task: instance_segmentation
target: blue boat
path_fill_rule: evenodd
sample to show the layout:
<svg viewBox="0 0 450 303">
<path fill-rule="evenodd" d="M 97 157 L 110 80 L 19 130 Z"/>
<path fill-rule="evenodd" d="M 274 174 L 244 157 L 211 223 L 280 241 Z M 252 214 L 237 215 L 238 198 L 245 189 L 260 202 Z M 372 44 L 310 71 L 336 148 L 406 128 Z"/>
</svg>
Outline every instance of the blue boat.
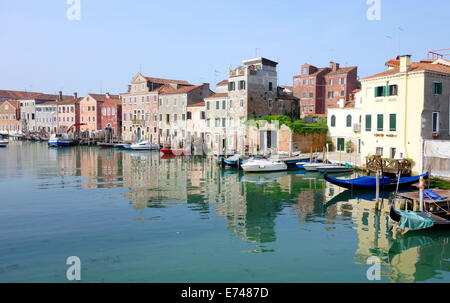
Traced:
<svg viewBox="0 0 450 303">
<path fill-rule="evenodd" d="M 295 162 L 296 167 L 300 169 L 304 169 L 304 164 L 315 163 L 319 163 L 319 161 L 316 157 L 312 162 L 308 159 L 303 160 L 299 161 L 295 161 L 296 163 Z"/>
<path fill-rule="evenodd" d="M 339 179 L 328 176 L 325 172 L 324 179 L 327 181 L 338 186 L 349 189 L 376 189 L 376 176 L 365 176 L 354 179 Z M 399 187 L 409 186 L 415 183 L 419 182 L 421 176 L 425 179 L 429 178 L 429 173 L 418 176 L 408 177 L 402 177 L 398 180 L 399 179 L 391 179 L 390 177 L 384 176 L 380 177 L 380 187 L 386 188 L 390 187 L 395 188 L 398 183 Z"/>
<path fill-rule="evenodd" d="M 72 146 L 76 145 L 76 142 L 74 140 L 70 139 L 68 135 L 66 134 L 52 134 L 48 142 L 48 146 L 51 147 L 61 147 Z"/>
<path fill-rule="evenodd" d="M 239 155 L 235 155 L 227 158 L 222 158 L 223 163 L 228 166 L 233 167 L 237 167 L 244 163 L 247 158 L 248 160 L 248 157 L 245 157 L 245 158 Z"/>
</svg>

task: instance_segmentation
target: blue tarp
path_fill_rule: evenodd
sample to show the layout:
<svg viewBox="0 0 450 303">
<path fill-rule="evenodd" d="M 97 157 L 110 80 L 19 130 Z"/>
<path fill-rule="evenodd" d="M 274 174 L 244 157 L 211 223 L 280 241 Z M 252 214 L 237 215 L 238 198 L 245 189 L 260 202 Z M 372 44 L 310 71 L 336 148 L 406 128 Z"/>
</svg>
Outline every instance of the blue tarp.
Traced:
<svg viewBox="0 0 450 303">
<path fill-rule="evenodd" d="M 401 219 L 399 225 L 400 228 L 407 228 L 411 230 L 417 230 L 426 229 L 431 227 L 435 224 L 434 223 L 431 219 L 420 216 L 417 212 L 411 211 L 402 211 L 398 210 L 397 212 L 401 215 Z"/>
<path fill-rule="evenodd" d="M 444 200 L 444 198 L 439 195 L 435 193 L 431 190 L 424 190 L 424 196 L 429 199 L 434 200 Z"/>
</svg>

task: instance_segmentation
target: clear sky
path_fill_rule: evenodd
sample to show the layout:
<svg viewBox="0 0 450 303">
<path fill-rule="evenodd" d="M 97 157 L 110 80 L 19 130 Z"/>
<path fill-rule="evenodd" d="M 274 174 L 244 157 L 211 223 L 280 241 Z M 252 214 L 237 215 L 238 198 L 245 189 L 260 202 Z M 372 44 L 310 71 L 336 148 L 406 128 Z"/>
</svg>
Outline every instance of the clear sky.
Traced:
<svg viewBox="0 0 450 303">
<path fill-rule="evenodd" d="M 292 0 L 184 0 L 161 1 L 143 0 L 81 0 L 80 21 L 68 21 L 66 0 L 0 0 L 0 34 L 2 43 L 0 53 L 0 89 L 28 90 L 52 93 L 63 90 L 66 95 L 76 91 L 80 94 L 105 92 L 118 93 L 124 92 L 132 77 L 139 71 L 148 76 L 187 80 L 194 84 L 208 82 L 214 84 L 225 78 L 229 68 L 239 66 L 244 59 L 262 56 L 279 62 L 279 85 L 292 85 L 292 76 L 298 74 L 300 65 L 306 62 L 318 66 L 328 66 L 329 61 L 337 61 L 344 65 L 358 65 L 360 77 L 383 71 L 386 60 L 399 54 L 412 54 L 414 59 L 426 58 L 428 50 L 450 48 L 449 32 L 450 22 L 448 15 L 450 0 L 413 1 L 409 0 L 381 0 L 381 21 L 369 21 L 366 12 L 371 7 L 366 0 L 320 0 L 314 1 Z"/>
</svg>

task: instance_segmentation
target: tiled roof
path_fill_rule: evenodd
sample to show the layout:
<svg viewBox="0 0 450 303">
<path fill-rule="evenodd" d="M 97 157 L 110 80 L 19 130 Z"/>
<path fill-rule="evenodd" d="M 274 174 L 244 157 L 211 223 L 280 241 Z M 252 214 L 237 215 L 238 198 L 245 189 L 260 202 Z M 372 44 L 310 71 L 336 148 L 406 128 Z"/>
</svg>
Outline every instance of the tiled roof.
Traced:
<svg viewBox="0 0 450 303">
<path fill-rule="evenodd" d="M 450 75 L 450 66 L 439 64 L 419 62 L 413 62 L 412 64 L 411 62 L 411 67 L 408 72 L 412 72 L 427 71 L 444 74 Z M 363 78 L 363 80 L 373 79 L 376 78 L 390 76 L 395 75 L 400 73 L 400 70 L 398 66 L 397 68 L 393 68 L 380 73 Z"/>
<path fill-rule="evenodd" d="M 294 78 L 307 77 L 311 77 L 316 76 L 321 73 L 325 71 L 330 71 L 330 69 L 328 68 L 318 68 L 316 72 L 310 74 L 304 75 L 300 75 L 294 76 Z"/>
<path fill-rule="evenodd" d="M 331 72 L 327 73 L 327 76 L 331 76 L 335 75 L 344 74 L 351 72 L 353 70 L 357 69 L 357 67 L 355 66 L 350 66 L 352 67 L 348 67 L 340 68 L 335 71 L 329 71 Z"/>
<path fill-rule="evenodd" d="M 204 85 L 193 86 L 193 85 L 191 86 L 185 86 L 178 88 L 174 88 L 166 87 L 160 90 L 160 92 L 162 95 L 179 94 L 185 94 L 193 91 L 204 86 Z"/>
<path fill-rule="evenodd" d="M 88 94 L 88 96 L 90 96 L 96 100 L 96 101 L 100 101 L 101 102 L 106 100 L 107 99 L 106 94 Z M 117 95 L 111 95 L 110 93 L 110 98 L 114 99 L 118 99 L 120 97 Z"/>
<path fill-rule="evenodd" d="M 147 81 L 160 84 L 178 84 L 185 85 L 189 85 L 191 84 L 187 81 L 183 80 L 176 80 L 159 78 L 149 77 L 144 77 L 148 80 Z"/>
<path fill-rule="evenodd" d="M 228 80 L 226 79 L 224 80 L 223 80 L 216 84 L 216 86 L 223 86 L 228 84 Z"/>
<path fill-rule="evenodd" d="M 194 103 L 187 106 L 188 107 L 200 107 L 205 106 L 205 102 L 203 101 L 195 103 Z"/>
<path fill-rule="evenodd" d="M 7 90 L 0 90 L 0 98 L 7 98 L 13 100 L 20 100 L 31 99 L 37 95 L 39 95 L 42 93 L 34 92 L 17 91 Z"/>
<path fill-rule="evenodd" d="M 4 104 L 6 102 L 7 102 L 17 109 L 21 106 L 20 105 L 18 101 L 16 100 L 3 100 L 5 101 L 0 101 L 0 106 Z"/>
<path fill-rule="evenodd" d="M 204 99 L 224 98 L 228 98 L 228 93 L 215 93 L 210 96 Z"/>
</svg>

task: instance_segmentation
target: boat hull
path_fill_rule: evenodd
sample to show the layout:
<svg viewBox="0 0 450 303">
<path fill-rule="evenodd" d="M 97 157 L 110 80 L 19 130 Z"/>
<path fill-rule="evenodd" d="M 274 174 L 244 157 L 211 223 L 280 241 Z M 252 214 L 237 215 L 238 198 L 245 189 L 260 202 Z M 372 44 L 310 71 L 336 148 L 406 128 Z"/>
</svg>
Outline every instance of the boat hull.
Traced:
<svg viewBox="0 0 450 303">
<path fill-rule="evenodd" d="M 48 144 L 49 147 L 63 147 L 74 146 L 75 144 L 75 142 L 71 141 L 56 141 L 58 142 L 49 141 Z"/>
<path fill-rule="evenodd" d="M 324 179 L 330 183 L 344 188 L 351 189 L 376 189 L 376 180 L 374 176 L 368 177 L 356 178 L 358 179 L 345 180 L 333 178 L 325 174 Z M 419 182 L 421 176 L 425 179 L 429 178 L 429 174 L 423 174 L 420 176 L 404 178 L 400 178 L 399 188 L 403 187 L 410 186 L 418 182 Z M 390 178 L 384 179 L 386 178 L 380 178 L 380 187 L 387 188 L 397 188 L 397 180 L 390 180 Z M 386 180 L 389 179 L 389 181 Z"/>
<path fill-rule="evenodd" d="M 187 153 L 186 152 L 185 150 L 173 149 L 160 149 L 161 152 L 166 155 L 174 155 L 183 156 Z"/>
<path fill-rule="evenodd" d="M 417 214 L 422 217 L 430 219 L 433 221 L 433 226 L 416 230 L 410 230 L 412 231 L 435 230 L 450 230 L 450 221 L 447 219 L 442 218 L 442 216 L 446 216 L 446 213 L 442 212 L 418 212 Z M 395 210 L 394 205 L 392 202 L 390 209 L 389 217 L 393 222 L 400 223 L 402 216 L 400 213 Z"/>
<path fill-rule="evenodd" d="M 324 167 L 320 167 L 316 170 L 322 173 L 344 173 L 353 172 L 354 170 L 353 168 L 349 167 L 330 167 L 322 168 Z"/>
</svg>

